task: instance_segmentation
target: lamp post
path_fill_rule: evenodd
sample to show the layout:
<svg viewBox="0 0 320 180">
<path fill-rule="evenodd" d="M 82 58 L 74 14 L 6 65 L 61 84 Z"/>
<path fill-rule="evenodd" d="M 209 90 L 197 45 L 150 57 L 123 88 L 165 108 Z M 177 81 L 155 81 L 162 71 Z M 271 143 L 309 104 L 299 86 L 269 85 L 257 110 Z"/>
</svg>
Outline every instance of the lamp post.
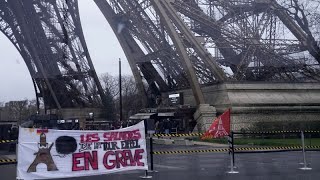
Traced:
<svg viewBox="0 0 320 180">
<path fill-rule="evenodd" d="M 119 106 L 120 110 L 119 119 L 122 124 L 122 86 L 121 71 L 121 60 L 119 57 L 119 99 L 120 97 L 119 102 L 120 103 Z"/>
</svg>

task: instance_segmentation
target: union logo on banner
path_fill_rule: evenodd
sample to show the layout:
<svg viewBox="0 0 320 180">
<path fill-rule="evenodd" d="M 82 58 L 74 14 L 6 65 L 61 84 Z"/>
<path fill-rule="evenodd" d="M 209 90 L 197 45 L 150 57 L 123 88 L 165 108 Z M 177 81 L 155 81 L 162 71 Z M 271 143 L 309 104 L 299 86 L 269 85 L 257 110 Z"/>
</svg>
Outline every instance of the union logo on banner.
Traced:
<svg viewBox="0 0 320 180">
<path fill-rule="evenodd" d="M 215 119 L 210 127 L 204 134 L 201 138 L 202 139 L 218 138 L 223 137 L 229 135 L 230 131 L 230 109 L 229 109 L 226 111 L 221 115 Z"/>
</svg>

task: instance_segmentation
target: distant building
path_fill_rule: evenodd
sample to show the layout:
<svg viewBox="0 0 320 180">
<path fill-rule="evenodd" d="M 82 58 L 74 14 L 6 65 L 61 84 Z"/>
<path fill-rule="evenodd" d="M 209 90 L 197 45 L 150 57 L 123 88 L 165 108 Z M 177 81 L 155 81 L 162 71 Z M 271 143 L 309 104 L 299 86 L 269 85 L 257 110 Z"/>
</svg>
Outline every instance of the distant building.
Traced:
<svg viewBox="0 0 320 180">
<path fill-rule="evenodd" d="M 0 121 L 9 121 L 10 120 L 9 113 L 9 109 L 6 107 L 0 107 Z"/>
</svg>

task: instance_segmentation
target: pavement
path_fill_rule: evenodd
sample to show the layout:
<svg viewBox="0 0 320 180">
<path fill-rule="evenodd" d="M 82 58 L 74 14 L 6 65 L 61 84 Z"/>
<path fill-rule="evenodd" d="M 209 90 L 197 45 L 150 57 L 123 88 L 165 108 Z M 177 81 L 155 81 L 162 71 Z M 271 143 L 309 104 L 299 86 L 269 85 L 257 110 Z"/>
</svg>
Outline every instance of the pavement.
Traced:
<svg viewBox="0 0 320 180">
<path fill-rule="evenodd" d="M 0 160 L 3 159 L 16 159 L 16 155 L 14 151 L 8 151 L 8 149 L 6 148 L 2 149 L 0 149 Z"/>
<path fill-rule="evenodd" d="M 239 171 L 239 174 L 228 174 L 230 163 L 230 158 L 228 154 L 224 152 L 222 153 L 203 153 L 181 154 L 176 154 L 154 155 L 154 169 L 160 172 L 155 173 L 149 173 L 154 180 L 193 180 L 197 179 L 202 180 L 211 180 L 215 179 L 224 180 L 270 180 L 268 179 L 277 180 L 311 180 L 320 179 L 320 152 L 307 152 L 306 157 L 309 164 L 313 169 L 309 171 L 305 171 L 298 169 L 304 165 L 298 164 L 303 161 L 302 152 L 289 152 L 267 153 L 241 154 L 235 154 L 235 159 L 236 171 Z M 69 178 L 65 180 L 90 180 L 88 179 L 103 180 L 107 179 L 114 180 L 126 180 L 141 179 L 140 176 L 144 175 L 144 171 L 129 171 L 127 172 L 90 177 Z M 211 149 L 212 147 L 201 145 L 188 146 L 166 145 L 154 145 L 154 151 L 173 150 L 186 150 Z M 8 180 L 15 179 L 16 165 L 4 165 L 0 167 L 1 179 Z"/>
<path fill-rule="evenodd" d="M 208 146 L 214 147 L 217 148 L 227 148 L 230 147 L 226 144 L 212 143 L 208 142 L 194 141 L 193 141 L 195 145 Z"/>
</svg>

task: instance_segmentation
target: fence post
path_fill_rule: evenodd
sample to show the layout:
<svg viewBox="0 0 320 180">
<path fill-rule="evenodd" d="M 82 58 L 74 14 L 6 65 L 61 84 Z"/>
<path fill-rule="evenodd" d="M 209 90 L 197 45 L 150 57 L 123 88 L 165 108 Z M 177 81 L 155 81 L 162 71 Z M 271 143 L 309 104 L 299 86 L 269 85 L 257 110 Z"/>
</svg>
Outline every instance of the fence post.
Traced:
<svg viewBox="0 0 320 180">
<path fill-rule="evenodd" d="M 153 138 L 151 135 L 150 140 L 150 168 L 149 172 L 159 172 L 155 170 L 154 169 L 154 165 L 153 154 L 154 156 L 153 147 Z"/>
<path fill-rule="evenodd" d="M 230 171 L 226 173 L 232 174 L 236 174 L 240 172 L 237 171 L 234 171 L 234 144 L 233 139 L 234 141 L 233 136 L 234 135 L 233 130 L 230 135 L 228 137 L 229 150 L 230 158 Z"/>
<path fill-rule="evenodd" d="M 151 163 L 150 161 L 151 165 L 151 172 L 153 169 L 153 145 L 152 134 L 150 137 L 150 159 Z M 140 176 L 140 178 L 145 179 L 150 179 L 153 177 L 148 175 L 148 170 L 145 170 L 145 174 L 142 176 Z"/>
<path fill-rule="evenodd" d="M 148 171 L 146 169 L 145 172 L 144 176 L 140 176 L 140 178 L 145 179 L 151 179 L 153 177 L 148 175 Z"/>
<path fill-rule="evenodd" d="M 301 137 L 302 147 L 303 159 L 304 167 L 298 169 L 305 170 L 310 170 L 313 168 L 307 167 L 306 157 L 305 150 L 305 144 L 304 135 L 304 131 L 301 131 Z"/>
<path fill-rule="evenodd" d="M 235 155 L 234 150 L 234 133 L 232 130 L 231 132 L 232 146 L 232 154 L 233 164 L 234 168 L 236 168 L 235 163 L 235 157 L 234 153 Z"/>
</svg>

